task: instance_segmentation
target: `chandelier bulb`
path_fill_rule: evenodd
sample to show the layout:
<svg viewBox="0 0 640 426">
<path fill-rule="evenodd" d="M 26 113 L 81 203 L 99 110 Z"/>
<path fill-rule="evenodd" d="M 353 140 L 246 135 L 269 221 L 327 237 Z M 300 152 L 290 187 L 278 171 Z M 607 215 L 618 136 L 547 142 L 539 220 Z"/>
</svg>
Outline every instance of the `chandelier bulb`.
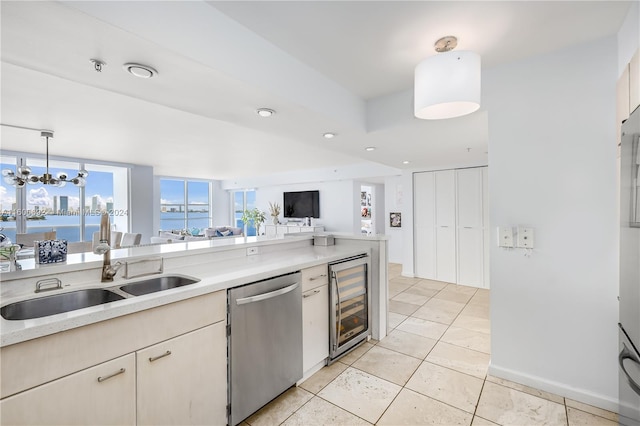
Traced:
<svg viewBox="0 0 640 426">
<path fill-rule="evenodd" d="M 32 175 L 28 177 L 28 183 L 32 184 L 36 184 L 40 182 L 40 178 L 39 177 L 35 175 Z"/>
<path fill-rule="evenodd" d="M 29 175 L 31 172 L 31 168 L 27 166 L 21 166 L 17 168 L 18 174 L 25 176 Z"/>
<path fill-rule="evenodd" d="M 88 170 L 82 169 L 78 171 L 78 177 L 86 178 L 89 174 Z"/>
</svg>

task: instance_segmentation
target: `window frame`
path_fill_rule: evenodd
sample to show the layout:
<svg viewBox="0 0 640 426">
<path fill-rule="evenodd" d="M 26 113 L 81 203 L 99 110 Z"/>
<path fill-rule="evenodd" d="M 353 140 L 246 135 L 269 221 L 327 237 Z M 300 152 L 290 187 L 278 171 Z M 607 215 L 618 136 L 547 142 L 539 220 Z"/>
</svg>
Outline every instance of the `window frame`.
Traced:
<svg viewBox="0 0 640 426">
<path fill-rule="evenodd" d="M 207 191 L 208 199 L 207 208 L 208 206 L 208 226 L 209 228 L 213 226 L 213 193 L 214 181 L 209 179 L 189 178 L 169 176 L 158 176 L 159 209 L 160 218 L 159 223 L 161 231 L 170 231 L 177 228 L 165 229 L 162 226 L 163 220 L 169 220 L 182 221 L 182 225 L 181 230 L 189 230 L 189 199 L 188 186 L 189 182 L 207 183 L 208 187 Z M 183 203 L 171 203 L 163 204 L 162 201 L 163 196 L 162 191 L 162 180 L 169 180 L 182 182 L 183 188 Z M 163 219 L 162 216 L 163 211 L 161 207 L 166 206 L 180 206 L 183 210 L 183 217 L 180 219 Z"/>
</svg>

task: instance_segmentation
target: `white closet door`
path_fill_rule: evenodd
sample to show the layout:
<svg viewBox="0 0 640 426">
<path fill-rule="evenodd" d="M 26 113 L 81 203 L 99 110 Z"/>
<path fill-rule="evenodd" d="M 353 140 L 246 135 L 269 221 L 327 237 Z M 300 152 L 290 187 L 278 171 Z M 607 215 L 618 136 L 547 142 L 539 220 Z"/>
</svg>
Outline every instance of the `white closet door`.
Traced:
<svg viewBox="0 0 640 426">
<path fill-rule="evenodd" d="M 435 183 L 436 217 L 436 225 L 440 227 L 445 226 L 454 227 L 456 218 L 455 213 L 456 194 L 455 181 L 455 170 L 435 171 Z"/>
<path fill-rule="evenodd" d="M 484 269 L 483 261 L 484 263 L 483 254 L 484 244 L 483 240 L 484 232 L 482 228 L 460 227 L 458 231 L 458 284 L 477 287 L 483 287 Z"/>
<path fill-rule="evenodd" d="M 455 170 L 435 171 L 436 226 L 436 279 L 443 281 L 454 283 L 456 282 L 456 199 Z"/>
<path fill-rule="evenodd" d="M 436 279 L 435 208 L 435 177 L 434 172 L 414 173 L 414 254 L 415 270 L 416 276 L 421 278 Z"/>
<path fill-rule="evenodd" d="M 439 226 L 436 229 L 436 280 L 452 283 L 456 283 L 456 242 L 455 227 L 451 226 Z"/>
<path fill-rule="evenodd" d="M 457 184 L 457 210 L 458 220 L 457 222 L 459 227 L 466 227 L 479 228 L 483 227 L 483 205 L 482 201 L 483 193 L 483 181 L 482 168 L 458 169 L 456 178 Z"/>
</svg>

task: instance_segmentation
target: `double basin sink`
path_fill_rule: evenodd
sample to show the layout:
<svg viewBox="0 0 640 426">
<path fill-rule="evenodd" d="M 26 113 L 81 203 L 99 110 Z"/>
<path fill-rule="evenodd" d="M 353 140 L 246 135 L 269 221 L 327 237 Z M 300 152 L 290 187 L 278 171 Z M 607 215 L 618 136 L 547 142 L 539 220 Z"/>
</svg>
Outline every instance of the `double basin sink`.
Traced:
<svg viewBox="0 0 640 426">
<path fill-rule="evenodd" d="M 8 304 L 0 309 L 0 315 L 6 320 L 23 320 L 39 318 L 89 307 L 124 299 L 125 297 L 108 289 L 85 289 L 41 297 Z M 182 276 L 162 276 L 147 279 L 120 286 L 121 291 L 130 295 L 138 296 L 184 286 L 198 282 L 198 280 Z"/>
</svg>

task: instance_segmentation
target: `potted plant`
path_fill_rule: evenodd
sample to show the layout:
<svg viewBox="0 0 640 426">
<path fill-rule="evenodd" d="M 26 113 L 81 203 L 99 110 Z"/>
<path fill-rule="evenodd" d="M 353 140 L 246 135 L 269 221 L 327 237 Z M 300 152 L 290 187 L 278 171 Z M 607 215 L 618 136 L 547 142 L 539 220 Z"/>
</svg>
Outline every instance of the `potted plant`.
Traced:
<svg viewBox="0 0 640 426">
<path fill-rule="evenodd" d="M 244 210 L 243 215 L 241 219 L 245 226 L 247 226 L 249 222 L 253 222 L 256 229 L 256 235 L 261 235 L 259 234 L 261 224 L 266 220 L 266 214 L 258 209 L 257 207 L 252 210 Z"/>
<path fill-rule="evenodd" d="M 277 202 L 272 204 L 273 203 L 269 202 L 270 215 L 272 216 L 273 224 L 276 225 L 279 223 L 278 216 L 279 216 L 281 207 L 279 206 Z"/>
</svg>

